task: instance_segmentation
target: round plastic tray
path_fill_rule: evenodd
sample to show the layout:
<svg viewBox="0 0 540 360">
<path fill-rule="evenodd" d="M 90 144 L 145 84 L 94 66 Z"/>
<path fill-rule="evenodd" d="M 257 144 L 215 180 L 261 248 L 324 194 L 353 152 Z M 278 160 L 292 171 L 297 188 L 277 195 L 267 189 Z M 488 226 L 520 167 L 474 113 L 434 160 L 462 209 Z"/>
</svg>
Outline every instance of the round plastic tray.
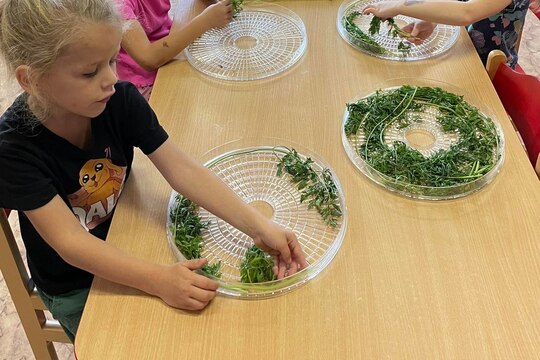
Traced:
<svg viewBox="0 0 540 360">
<path fill-rule="evenodd" d="M 489 117 L 483 111 L 484 120 L 492 124 L 498 137 L 497 146 L 493 148 L 493 168 L 482 176 L 474 179 L 451 186 L 425 186 L 395 178 L 377 170 L 359 154 L 360 146 L 365 143 L 369 134 L 364 134 L 361 126 L 356 134 L 348 137 L 345 133 L 345 125 L 349 117 L 347 108 L 344 114 L 342 128 L 342 143 L 349 158 L 357 168 L 371 180 L 387 189 L 408 197 L 427 200 L 444 200 L 462 197 L 477 191 L 492 181 L 498 173 L 504 161 L 504 137 L 500 125 Z M 396 123 L 389 124 L 383 132 L 382 141 L 391 150 L 395 141 L 404 143 L 407 147 L 418 151 L 427 159 L 440 151 L 446 151 L 460 140 L 460 133 L 444 131 L 437 118 L 440 113 L 436 108 L 429 107 L 420 113 L 416 112 L 405 113 L 413 120 L 408 126 L 400 126 Z M 376 88 L 380 94 L 396 89 L 404 85 L 436 87 L 455 94 L 463 96 L 465 101 L 472 105 L 467 99 L 471 97 L 458 87 L 438 81 L 425 79 L 412 79 L 405 78 L 386 81 Z M 349 103 L 355 103 L 376 93 L 373 90 L 369 94 L 359 97 Z"/>
<path fill-rule="evenodd" d="M 337 18 L 337 25 L 338 31 L 344 40 L 357 49 L 370 55 L 389 60 L 409 61 L 413 61 L 426 59 L 440 55 L 449 50 L 454 45 L 459 35 L 460 27 L 440 24 L 436 26 L 431 36 L 418 45 L 406 42 L 410 46 L 410 50 L 406 53 L 399 51 L 398 46 L 404 39 L 397 37 L 393 37 L 388 34 L 388 27 L 386 22 L 382 22 L 379 33 L 370 36 L 368 31 L 373 15 L 359 15 L 354 22 L 357 27 L 381 46 L 382 50 L 375 47 L 349 33 L 345 28 L 343 24 L 344 19 L 354 11 L 362 12 L 365 7 L 371 4 L 377 4 L 386 0 L 353 0 L 351 1 L 345 1 L 340 7 Z M 412 22 L 417 19 L 400 15 L 393 18 L 395 22 L 400 28 Z"/>
<path fill-rule="evenodd" d="M 303 55 L 307 46 L 307 37 L 305 27 L 301 19 L 292 11 L 279 5 L 259 2 L 245 5 L 243 10 L 225 27 L 212 29 L 208 31 L 190 45 L 185 51 L 186 57 L 192 66 L 201 72 L 219 79 L 240 81 L 253 80 L 265 78 L 278 74 L 286 70 L 296 63 Z"/>
<path fill-rule="evenodd" d="M 284 279 L 260 283 L 249 284 L 240 282 L 240 264 L 244 258 L 247 250 L 254 245 L 252 239 L 226 222 L 216 217 L 201 207 L 198 212 L 202 222 L 209 222 L 208 228 L 203 231 L 203 256 L 211 263 L 221 262 L 221 279 L 216 279 L 220 284 L 219 292 L 225 295 L 243 298 L 262 298 L 275 296 L 289 291 L 307 282 L 323 270 L 330 262 L 338 251 L 346 230 L 346 209 L 342 188 L 336 176 L 332 175 L 338 191 L 342 215 L 335 228 L 328 226 L 315 209 L 309 209 L 306 202 L 300 203 L 300 192 L 290 180 L 290 176 L 284 172 L 280 177 L 276 176 L 277 164 L 287 148 L 270 146 L 257 146 L 229 151 L 211 159 L 205 164 L 246 202 L 262 210 L 259 206 L 264 205 L 273 221 L 295 233 L 305 253 L 309 266 L 299 272 Z M 328 167 L 324 162 L 315 156 L 295 147 L 302 158 L 309 157 L 314 161 L 312 167 L 316 172 Z M 169 218 L 167 224 L 169 242 L 177 258 L 183 260 L 183 256 L 176 247 L 170 230 L 171 224 Z M 175 203 L 176 194 L 173 190 L 169 204 L 169 214 Z"/>
</svg>

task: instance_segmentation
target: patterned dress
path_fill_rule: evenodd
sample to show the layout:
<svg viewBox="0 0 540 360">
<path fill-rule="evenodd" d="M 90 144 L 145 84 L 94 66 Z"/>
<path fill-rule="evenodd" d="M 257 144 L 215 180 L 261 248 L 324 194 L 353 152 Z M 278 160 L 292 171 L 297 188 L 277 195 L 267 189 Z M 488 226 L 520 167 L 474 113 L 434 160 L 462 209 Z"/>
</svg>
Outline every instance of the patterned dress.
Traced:
<svg viewBox="0 0 540 360">
<path fill-rule="evenodd" d="M 498 49 L 504 52 L 508 59 L 508 63 L 513 69 L 516 66 L 518 57 L 516 45 L 524 25 L 525 18 L 529 4 L 529 0 L 513 0 L 511 4 L 499 13 L 468 26 L 468 31 L 473 43 L 477 50 L 484 64 L 486 63 L 488 55 L 491 50 Z"/>
</svg>

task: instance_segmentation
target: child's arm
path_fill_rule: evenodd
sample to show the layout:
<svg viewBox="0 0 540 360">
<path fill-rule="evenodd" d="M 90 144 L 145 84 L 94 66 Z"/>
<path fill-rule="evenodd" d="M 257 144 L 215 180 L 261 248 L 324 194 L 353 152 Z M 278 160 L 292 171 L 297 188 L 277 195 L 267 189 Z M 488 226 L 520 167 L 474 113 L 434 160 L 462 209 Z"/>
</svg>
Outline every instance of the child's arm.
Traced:
<svg viewBox="0 0 540 360">
<path fill-rule="evenodd" d="M 215 27 L 220 27 L 225 25 L 232 19 L 232 6 L 230 0 L 222 0 L 209 6 L 199 15 L 182 28 L 172 32 L 166 36 L 152 43 L 149 40 L 145 32 L 140 23 L 136 20 L 129 21 L 128 27 L 124 33 L 121 44 L 122 47 L 140 66 L 149 71 L 155 70 L 168 62 L 172 59 L 192 42 L 208 30 Z"/>
<path fill-rule="evenodd" d="M 299 269 L 307 266 L 304 254 L 294 234 L 262 216 L 256 209 L 248 205 L 214 174 L 209 170 L 196 162 L 178 148 L 171 140 L 168 140 L 149 156 L 151 160 L 173 188 L 207 210 L 226 221 L 252 238 L 257 246 L 274 256 L 276 266 L 275 270 L 279 279 L 288 274 L 293 274 Z"/>
<path fill-rule="evenodd" d="M 68 263 L 108 280 L 139 289 L 150 294 L 158 296 L 171 306 L 187 310 L 199 310 L 203 308 L 215 297 L 218 283 L 192 271 L 202 267 L 206 261 L 202 259 L 193 260 L 172 265 L 161 265 L 135 258 L 126 254 L 108 243 L 97 238 L 82 228 L 79 222 L 61 198 L 57 195 L 47 204 L 37 209 L 24 212 L 45 241 Z"/>
<path fill-rule="evenodd" d="M 466 2 L 446 0 L 401 0 L 399 1 L 390 1 L 367 6 L 363 11 L 364 14 L 372 14 L 384 19 L 399 15 L 403 15 L 435 23 L 460 26 L 465 26 L 486 18 L 498 13 L 510 4 L 513 0 L 470 0 Z"/>
</svg>

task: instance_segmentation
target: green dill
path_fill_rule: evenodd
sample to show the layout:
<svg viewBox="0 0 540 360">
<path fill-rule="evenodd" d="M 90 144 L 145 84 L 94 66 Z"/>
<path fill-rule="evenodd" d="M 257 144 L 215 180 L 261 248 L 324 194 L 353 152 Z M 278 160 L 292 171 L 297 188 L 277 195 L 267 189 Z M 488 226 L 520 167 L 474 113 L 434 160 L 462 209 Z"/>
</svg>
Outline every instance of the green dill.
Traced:
<svg viewBox="0 0 540 360">
<path fill-rule="evenodd" d="M 351 41 L 357 46 L 361 48 L 376 54 L 381 54 L 385 53 L 385 49 L 378 43 L 368 35 L 358 28 L 358 27 L 353 21 L 362 14 L 358 11 L 354 11 L 342 18 L 342 23 L 345 29 L 352 39 Z"/>
<path fill-rule="evenodd" d="M 356 150 L 358 154 L 367 164 L 385 177 L 391 184 L 401 184 L 404 190 L 412 190 L 408 185 L 440 188 L 466 184 L 487 174 L 496 164 L 499 158 L 498 148 L 500 140 L 494 122 L 484 115 L 475 107 L 464 101 L 463 97 L 436 87 L 418 87 L 406 85 L 399 88 L 379 91 L 355 103 L 347 104 L 348 118 L 344 126 L 344 130 L 347 137 L 355 136 L 360 129 L 366 138 Z M 385 143 L 385 130 L 392 125 L 402 128 L 422 121 L 421 114 L 427 111 L 437 114 L 436 119 L 444 132 L 457 134 L 457 141 L 447 149 L 439 151 L 427 157 L 399 140 L 390 144 Z"/>
<path fill-rule="evenodd" d="M 336 185 L 328 168 L 319 173 L 314 170 L 311 165 L 313 162 L 309 157 L 303 160 L 294 148 L 289 150 L 280 160 L 277 166 L 276 176 L 281 176 L 285 170 L 291 177 L 291 182 L 297 185 L 297 187 L 301 192 L 300 202 L 308 201 L 308 209 L 315 208 L 328 226 L 337 227 L 337 222 L 342 215 Z"/>
<path fill-rule="evenodd" d="M 203 247 L 201 232 L 208 227 L 208 223 L 202 223 L 200 218 L 197 213 L 197 206 L 193 202 L 182 195 L 178 194 L 175 198 L 175 204 L 170 211 L 171 229 L 176 246 L 187 260 L 201 258 Z M 221 275 L 221 262 L 213 264 L 205 264 L 201 270 L 206 274 L 219 278 Z"/>
<path fill-rule="evenodd" d="M 253 246 L 247 250 L 245 257 L 240 266 L 241 282 L 246 283 L 257 283 L 275 280 L 276 278 L 273 270 L 274 264 L 273 258 L 257 247 Z"/>
<path fill-rule="evenodd" d="M 232 0 L 233 16 L 236 17 L 243 9 L 243 4 L 245 0 Z"/>
<path fill-rule="evenodd" d="M 370 26 L 368 31 L 370 35 L 374 35 L 379 33 L 381 24 L 383 22 L 388 22 L 388 36 L 391 36 L 393 38 L 399 37 L 407 39 L 411 37 L 411 34 L 401 29 L 395 22 L 394 18 L 389 18 L 383 21 L 382 19 L 376 16 L 373 16 L 370 22 Z M 407 40 L 402 40 L 398 43 L 397 50 L 406 56 L 410 51 L 411 45 Z"/>
</svg>

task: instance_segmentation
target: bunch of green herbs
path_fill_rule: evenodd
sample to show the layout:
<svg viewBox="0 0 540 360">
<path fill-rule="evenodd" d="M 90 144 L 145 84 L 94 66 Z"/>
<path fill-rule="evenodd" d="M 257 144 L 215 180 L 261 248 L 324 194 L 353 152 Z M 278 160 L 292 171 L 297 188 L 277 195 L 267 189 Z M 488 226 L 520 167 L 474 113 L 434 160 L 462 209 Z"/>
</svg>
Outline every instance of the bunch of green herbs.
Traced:
<svg viewBox="0 0 540 360">
<path fill-rule="evenodd" d="M 411 34 L 401 29 L 395 22 L 394 18 L 389 18 L 383 21 L 382 19 L 374 15 L 370 22 L 370 26 L 368 31 L 370 35 L 374 35 L 379 33 L 381 24 L 382 22 L 386 22 L 388 25 L 388 36 L 391 36 L 393 38 L 400 37 L 406 39 L 411 38 Z M 406 55 L 410 53 L 411 47 L 411 43 L 405 40 L 402 40 L 398 43 L 397 50 L 403 54 L 401 55 Z"/>
<path fill-rule="evenodd" d="M 354 22 L 357 17 L 362 14 L 358 11 L 352 11 L 348 16 L 343 17 L 342 22 L 343 26 L 352 39 L 351 41 L 357 46 L 370 52 L 376 54 L 381 54 L 385 53 L 385 49 L 378 43 L 368 35 L 363 32 Z"/>
<path fill-rule="evenodd" d="M 201 258 L 203 247 L 201 232 L 208 227 L 208 223 L 203 223 L 197 213 L 197 205 L 182 195 L 178 194 L 175 198 L 175 203 L 170 212 L 171 230 L 176 246 L 187 260 Z M 221 277 L 221 261 L 214 264 L 205 264 L 201 271 L 204 273 L 217 278 Z"/>
<path fill-rule="evenodd" d="M 379 91 L 355 103 L 347 104 L 349 115 L 343 129 L 347 137 L 355 136 L 360 129 L 365 139 L 356 150 L 363 160 L 371 167 L 384 176 L 393 184 L 399 184 L 440 188 L 469 183 L 483 176 L 493 169 L 500 157 L 498 150 L 500 140 L 494 123 L 476 108 L 464 101 L 462 96 L 456 95 L 436 87 L 419 87 L 406 85 L 396 89 Z M 386 144 L 384 134 L 389 125 L 405 128 L 414 123 L 422 123 L 422 114 L 427 112 L 435 113 L 437 121 L 445 133 L 455 133 L 459 139 L 446 150 L 440 150 L 428 157 L 400 141 L 395 141 L 391 144 Z"/>
<path fill-rule="evenodd" d="M 328 226 L 335 228 L 342 214 L 340 206 L 337 188 L 329 169 L 324 169 L 319 173 L 315 171 L 311 165 L 313 162 L 309 157 L 303 160 L 295 149 L 287 149 L 286 154 L 280 158 L 277 168 L 276 176 L 281 176 L 285 170 L 291 177 L 291 182 L 297 185 L 297 187 L 301 192 L 300 202 L 308 201 L 308 209 L 315 208 Z"/>
<path fill-rule="evenodd" d="M 271 281 L 277 279 L 273 271 L 274 261 L 272 257 L 256 246 L 252 246 L 246 253 L 244 259 L 241 263 L 240 268 L 241 282 L 246 283 L 257 283 Z"/>
</svg>

